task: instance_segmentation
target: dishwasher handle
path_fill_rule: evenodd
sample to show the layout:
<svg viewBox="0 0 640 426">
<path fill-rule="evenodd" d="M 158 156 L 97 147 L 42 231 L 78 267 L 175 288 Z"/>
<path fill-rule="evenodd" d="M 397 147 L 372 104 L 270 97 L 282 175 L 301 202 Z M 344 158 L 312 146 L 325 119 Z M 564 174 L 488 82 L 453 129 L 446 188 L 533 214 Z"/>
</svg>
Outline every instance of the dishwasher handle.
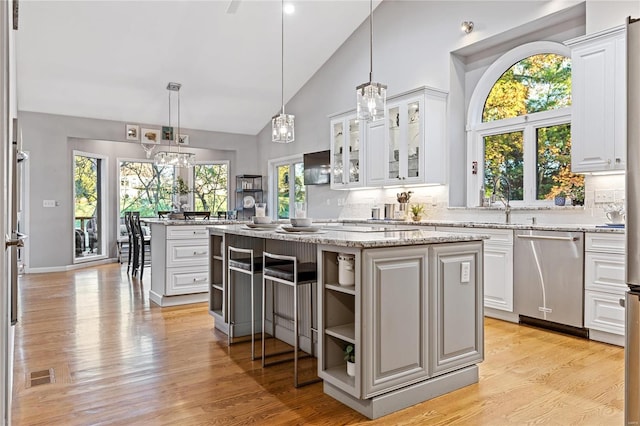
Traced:
<svg viewBox="0 0 640 426">
<path fill-rule="evenodd" d="M 533 235 L 524 235 L 518 234 L 517 237 L 518 238 L 536 240 L 545 240 L 564 241 L 568 241 L 572 242 L 580 240 L 579 239 L 579 237 L 563 237 L 555 236 Z"/>
</svg>

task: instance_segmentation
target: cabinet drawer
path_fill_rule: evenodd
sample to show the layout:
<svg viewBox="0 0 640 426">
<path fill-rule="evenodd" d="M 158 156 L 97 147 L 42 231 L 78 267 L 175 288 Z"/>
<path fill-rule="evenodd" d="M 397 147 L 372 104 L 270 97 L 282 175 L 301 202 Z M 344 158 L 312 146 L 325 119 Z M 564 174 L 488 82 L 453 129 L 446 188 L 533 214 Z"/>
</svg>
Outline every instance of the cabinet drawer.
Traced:
<svg viewBox="0 0 640 426">
<path fill-rule="evenodd" d="M 625 234 L 599 233 L 585 233 L 585 251 L 592 251 L 625 254 L 626 237 Z"/>
<path fill-rule="evenodd" d="M 208 231 L 206 227 L 197 225 L 193 226 L 167 226 L 167 239 L 204 239 L 208 237 Z"/>
<path fill-rule="evenodd" d="M 172 268 L 168 269 L 166 295 L 180 295 L 193 293 L 208 292 L 209 276 L 208 268 L 196 268 L 189 267 L 187 268 Z"/>
<path fill-rule="evenodd" d="M 488 228 L 465 227 L 437 226 L 436 231 L 446 232 L 490 235 L 490 240 L 485 240 L 485 244 L 489 244 L 496 243 L 513 245 L 513 231 L 511 230 Z"/>
<path fill-rule="evenodd" d="M 198 242 L 183 240 L 171 240 L 167 241 L 167 267 L 196 266 L 204 266 L 208 265 L 208 259 L 209 247 L 208 240 L 196 241 Z"/>
<path fill-rule="evenodd" d="M 624 293 L 627 289 L 627 285 L 625 281 L 625 259 L 624 255 L 616 254 L 585 252 L 585 289 L 595 290 L 609 292 L 620 292 Z"/>
<path fill-rule="evenodd" d="M 619 304 L 619 300 L 624 298 L 624 293 L 618 295 L 593 291 L 585 291 L 585 327 L 590 329 L 602 331 L 624 336 L 625 332 L 625 308 Z"/>
</svg>

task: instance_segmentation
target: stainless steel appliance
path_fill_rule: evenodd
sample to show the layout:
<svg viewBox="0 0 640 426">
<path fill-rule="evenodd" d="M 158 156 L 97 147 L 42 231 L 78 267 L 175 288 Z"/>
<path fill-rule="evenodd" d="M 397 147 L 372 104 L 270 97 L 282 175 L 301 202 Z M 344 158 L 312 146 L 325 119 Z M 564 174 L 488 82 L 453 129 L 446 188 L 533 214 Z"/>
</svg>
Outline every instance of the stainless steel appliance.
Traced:
<svg viewBox="0 0 640 426">
<path fill-rule="evenodd" d="M 640 171 L 638 167 L 640 156 L 640 84 L 638 80 L 640 73 L 640 20 L 634 20 L 628 17 L 626 30 L 627 62 L 627 157 L 626 186 L 626 281 L 629 287 L 625 300 L 626 314 L 625 371 L 625 425 L 640 425 L 640 235 Z"/>
<path fill-rule="evenodd" d="M 583 328 L 583 255 L 584 243 L 583 232 L 545 231 L 519 230 L 515 232 L 514 255 L 514 307 L 522 322 L 583 336 L 589 332 Z"/>
</svg>

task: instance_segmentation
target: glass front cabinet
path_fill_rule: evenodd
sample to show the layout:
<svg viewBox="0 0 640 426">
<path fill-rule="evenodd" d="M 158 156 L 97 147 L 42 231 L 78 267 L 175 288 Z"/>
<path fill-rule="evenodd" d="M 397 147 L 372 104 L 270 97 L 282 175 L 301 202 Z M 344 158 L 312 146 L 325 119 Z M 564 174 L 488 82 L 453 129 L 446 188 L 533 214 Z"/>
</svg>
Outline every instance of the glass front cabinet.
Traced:
<svg viewBox="0 0 640 426">
<path fill-rule="evenodd" d="M 332 166 L 332 174 L 331 185 L 332 189 L 346 189 L 363 186 L 364 180 L 363 178 L 362 159 L 363 154 L 361 137 L 363 134 L 360 121 L 356 119 L 355 113 L 347 115 L 339 116 L 331 120 L 331 144 Z"/>
<path fill-rule="evenodd" d="M 446 107 L 447 93 L 439 90 L 424 87 L 413 91 L 389 98 L 387 102 L 387 114 L 383 123 L 370 123 L 367 128 L 368 134 L 366 167 L 367 173 L 367 185 L 373 187 L 378 186 L 444 183 L 446 158 L 445 153 Z"/>
</svg>

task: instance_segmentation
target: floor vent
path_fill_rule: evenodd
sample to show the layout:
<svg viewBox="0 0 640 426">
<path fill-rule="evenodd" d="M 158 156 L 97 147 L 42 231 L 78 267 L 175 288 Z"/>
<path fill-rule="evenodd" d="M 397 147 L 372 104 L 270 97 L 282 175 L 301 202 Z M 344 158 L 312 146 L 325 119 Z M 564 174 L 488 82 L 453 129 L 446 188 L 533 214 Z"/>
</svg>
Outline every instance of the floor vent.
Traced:
<svg viewBox="0 0 640 426">
<path fill-rule="evenodd" d="M 54 368 L 44 370 L 34 371 L 30 373 L 27 382 L 27 388 L 32 387 L 39 385 L 55 383 L 55 377 Z"/>
</svg>

